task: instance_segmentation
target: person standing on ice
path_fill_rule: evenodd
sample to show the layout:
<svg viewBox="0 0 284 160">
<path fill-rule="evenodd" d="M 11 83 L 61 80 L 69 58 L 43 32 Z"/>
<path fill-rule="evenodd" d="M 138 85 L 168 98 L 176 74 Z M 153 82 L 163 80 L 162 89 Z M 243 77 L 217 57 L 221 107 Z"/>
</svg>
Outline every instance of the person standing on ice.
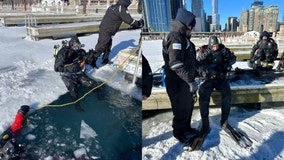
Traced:
<svg viewBox="0 0 284 160">
<path fill-rule="evenodd" d="M 97 43 L 95 47 L 95 51 L 92 56 L 92 64 L 91 62 L 92 67 L 97 68 L 96 62 L 98 58 L 102 53 L 103 55 L 102 60 L 102 64 L 108 64 L 112 62 L 109 60 L 109 56 L 111 51 L 112 43 L 112 37 L 116 34 L 123 21 L 131 26 L 131 29 L 135 29 L 143 27 L 144 23 L 143 18 L 138 21 L 133 19 L 129 13 L 128 10 L 128 6 L 131 4 L 131 0 L 118 0 L 118 2 L 114 5 L 110 6 L 107 10 L 100 24 L 99 29 L 99 35 Z"/>
<path fill-rule="evenodd" d="M 236 62 L 236 57 L 233 52 L 232 52 L 222 44 L 217 36 L 210 36 L 208 45 L 204 45 L 197 50 L 198 56 L 197 55 L 198 65 L 198 69 L 201 81 L 199 88 L 199 99 L 200 111 L 202 122 L 202 128 L 198 133 L 207 135 L 210 131 L 209 120 L 209 107 L 210 97 L 212 93 L 213 89 L 221 92 L 222 103 L 221 107 L 221 111 L 222 111 L 220 124 L 222 126 L 226 125 L 229 116 L 231 104 L 231 91 L 227 74 L 231 69 L 233 64 Z"/>
<path fill-rule="evenodd" d="M 195 80 L 196 66 L 196 54 L 195 45 L 190 41 L 191 33 L 194 27 L 196 22 L 194 14 L 185 9 L 181 8 L 177 12 L 176 18 L 172 21 L 170 33 L 168 35 L 163 41 L 163 56 L 165 64 L 164 67 L 166 77 L 165 80 L 166 86 L 166 90 L 170 100 L 173 113 L 173 136 L 181 142 L 184 143 L 187 139 L 187 135 L 190 133 L 194 133 L 196 130 L 191 127 L 191 118 L 194 105 L 193 95 L 194 95 L 198 87 L 198 85 Z"/>
<path fill-rule="evenodd" d="M 97 83 L 96 81 L 88 77 L 85 73 L 85 64 L 89 64 L 91 62 L 85 61 L 85 60 L 88 55 L 85 50 L 80 47 L 82 47 L 81 43 L 78 38 L 79 37 L 74 37 L 69 41 L 68 45 L 62 47 L 55 56 L 54 70 L 57 72 L 60 72 L 62 79 L 65 84 L 65 85 L 70 92 L 72 98 L 74 102 L 78 99 L 78 89 L 77 89 L 79 85 L 83 85 L 89 87 L 94 87 L 98 84 Z M 82 107 L 80 105 L 78 101 L 77 103 L 75 103 L 75 109 L 78 111 L 83 111 Z M 100 94 L 99 92 L 96 93 Z"/>
<path fill-rule="evenodd" d="M 269 33 L 267 31 L 263 31 L 261 35 L 259 40 L 257 42 L 253 47 L 251 52 L 250 59 L 248 62 L 248 66 L 256 70 L 272 70 L 272 69 L 274 65 L 274 61 L 276 58 L 278 54 L 278 47 L 276 42 L 271 38 Z"/>
</svg>

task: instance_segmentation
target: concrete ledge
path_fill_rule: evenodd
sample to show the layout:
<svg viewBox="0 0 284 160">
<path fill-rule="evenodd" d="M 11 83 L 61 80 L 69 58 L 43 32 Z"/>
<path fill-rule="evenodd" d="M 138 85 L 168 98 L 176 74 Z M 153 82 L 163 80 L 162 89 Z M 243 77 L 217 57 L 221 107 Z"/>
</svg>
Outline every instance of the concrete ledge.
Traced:
<svg viewBox="0 0 284 160">
<path fill-rule="evenodd" d="M 267 85 L 245 86 L 231 87 L 232 93 L 232 104 L 254 103 L 283 102 L 284 100 L 284 84 L 267 84 Z M 163 89 L 154 89 L 152 92 L 151 96 L 146 100 L 142 102 L 142 110 L 149 110 L 166 109 L 170 109 L 171 105 L 167 94 L 165 88 L 161 88 Z M 211 96 L 210 105 L 221 105 L 221 100 L 220 93 L 215 91 L 214 91 Z M 199 106 L 198 100 L 195 106 Z"/>
</svg>

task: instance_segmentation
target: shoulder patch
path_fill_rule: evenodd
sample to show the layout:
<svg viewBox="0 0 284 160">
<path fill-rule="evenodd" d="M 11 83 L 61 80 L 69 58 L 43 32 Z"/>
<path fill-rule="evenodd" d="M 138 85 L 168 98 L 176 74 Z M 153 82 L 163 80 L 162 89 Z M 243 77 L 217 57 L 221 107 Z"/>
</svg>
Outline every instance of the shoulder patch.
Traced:
<svg viewBox="0 0 284 160">
<path fill-rule="evenodd" d="M 181 43 L 173 43 L 172 45 L 172 49 L 175 50 L 181 50 L 182 46 L 181 48 Z"/>
</svg>

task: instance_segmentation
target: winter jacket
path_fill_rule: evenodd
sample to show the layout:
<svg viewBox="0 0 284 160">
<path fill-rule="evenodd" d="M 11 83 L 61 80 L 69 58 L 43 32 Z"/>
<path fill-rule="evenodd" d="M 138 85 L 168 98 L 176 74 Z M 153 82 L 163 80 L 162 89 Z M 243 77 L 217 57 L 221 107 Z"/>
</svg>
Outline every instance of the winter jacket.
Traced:
<svg viewBox="0 0 284 160">
<path fill-rule="evenodd" d="M 194 81 L 196 69 L 196 55 L 195 46 L 190 40 L 186 33 L 188 33 L 189 29 L 184 25 L 180 22 L 175 20 L 172 23 L 171 30 L 167 37 L 163 41 L 163 57 L 165 62 L 165 66 L 164 66 L 166 77 L 179 80 L 183 80 L 184 81 L 188 84 L 192 83 Z"/>
<path fill-rule="evenodd" d="M 111 33 L 113 36 L 119 29 L 120 25 L 124 22 L 136 28 L 140 25 L 138 21 L 134 20 L 129 13 L 127 8 L 128 6 L 126 0 L 119 0 L 116 4 L 109 7 L 106 12 L 103 18 L 99 27 L 99 32 L 104 32 Z"/>
</svg>

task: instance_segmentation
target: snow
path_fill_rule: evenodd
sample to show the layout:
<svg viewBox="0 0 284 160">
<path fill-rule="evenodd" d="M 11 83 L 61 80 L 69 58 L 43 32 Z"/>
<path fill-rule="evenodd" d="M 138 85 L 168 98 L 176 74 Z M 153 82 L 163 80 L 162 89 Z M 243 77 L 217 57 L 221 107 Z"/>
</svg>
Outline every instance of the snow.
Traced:
<svg viewBox="0 0 284 160">
<path fill-rule="evenodd" d="M 172 112 L 167 112 L 159 114 L 156 116 L 143 121 L 143 150 L 142 148 L 143 159 L 195 159 L 199 158 L 206 159 L 263 159 L 283 159 L 284 157 L 283 145 L 284 131 L 283 133 L 284 126 L 282 122 L 284 121 L 283 115 L 284 111 L 283 109 L 275 109 L 275 108 L 259 110 L 246 109 L 238 107 L 232 107 L 231 113 L 229 119 L 230 125 L 243 131 L 252 139 L 253 143 L 252 147 L 248 149 L 241 148 L 222 130 L 219 124 L 221 111 L 220 108 L 211 108 L 210 110 L 210 117 L 211 131 L 208 135 L 200 151 L 194 151 L 192 152 L 184 151 L 182 144 L 178 142 L 172 135 Z M 195 107 L 192 118 L 192 126 L 198 128 L 200 127 L 200 118 L 199 109 Z"/>
</svg>

